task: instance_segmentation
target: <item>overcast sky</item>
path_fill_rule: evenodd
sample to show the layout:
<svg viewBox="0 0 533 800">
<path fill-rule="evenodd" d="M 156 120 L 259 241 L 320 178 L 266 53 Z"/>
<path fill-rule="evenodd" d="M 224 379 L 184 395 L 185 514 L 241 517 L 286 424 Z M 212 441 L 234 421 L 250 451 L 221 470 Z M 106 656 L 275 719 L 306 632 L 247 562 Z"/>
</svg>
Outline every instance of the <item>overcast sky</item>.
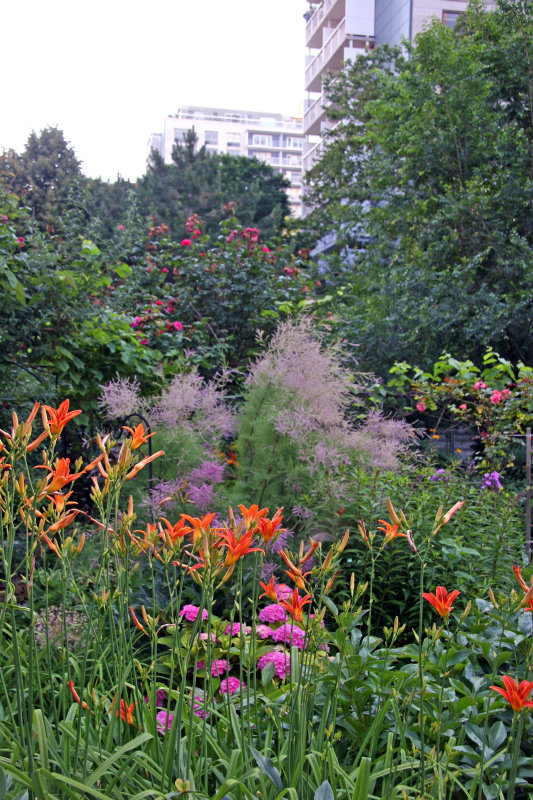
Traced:
<svg viewBox="0 0 533 800">
<path fill-rule="evenodd" d="M 164 117 L 175 112 L 182 105 L 200 105 L 273 112 L 301 116 L 303 105 L 303 79 L 305 55 L 303 15 L 309 4 L 304 0 L 110 0 L 19 0 L 2 4 L 0 151 L 11 147 L 20 152 L 32 130 L 38 131 L 47 126 L 58 126 L 78 154 L 85 175 L 113 180 L 118 173 L 133 180 L 144 172 L 149 134 L 162 131 Z"/>
</svg>

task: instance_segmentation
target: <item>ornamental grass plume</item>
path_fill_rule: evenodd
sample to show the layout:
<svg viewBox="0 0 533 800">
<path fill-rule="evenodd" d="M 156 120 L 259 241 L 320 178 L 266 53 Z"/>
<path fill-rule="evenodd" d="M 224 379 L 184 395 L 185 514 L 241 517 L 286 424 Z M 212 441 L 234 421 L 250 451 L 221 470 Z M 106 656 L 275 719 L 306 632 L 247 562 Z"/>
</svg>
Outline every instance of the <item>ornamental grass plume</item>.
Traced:
<svg viewBox="0 0 533 800">
<path fill-rule="evenodd" d="M 117 374 L 116 378 L 101 386 L 101 393 L 98 399 L 99 405 L 105 412 L 108 419 L 118 419 L 130 415 L 139 411 L 142 404 L 140 393 L 140 385 L 137 379 L 122 378 Z"/>
</svg>

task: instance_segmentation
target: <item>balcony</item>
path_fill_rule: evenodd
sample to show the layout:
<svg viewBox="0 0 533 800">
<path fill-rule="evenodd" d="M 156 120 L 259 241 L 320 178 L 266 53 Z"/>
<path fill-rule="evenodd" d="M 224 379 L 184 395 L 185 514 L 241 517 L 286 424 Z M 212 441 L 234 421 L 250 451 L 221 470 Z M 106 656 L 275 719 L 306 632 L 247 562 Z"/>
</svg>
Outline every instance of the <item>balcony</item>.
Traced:
<svg viewBox="0 0 533 800">
<path fill-rule="evenodd" d="M 342 20 L 325 42 L 323 47 L 320 51 L 311 61 L 306 68 L 305 73 L 305 91 L 321 92 L 321 76 L 326 70 L 339 71 L 342 67 L 343 62 L 344 46 L 346 39 L 346 21 Z"/>
<path fill-rule="evenodd" d="M 311 102 L 304 112 L 304 119 L 303 132 L 305 136 L 314 135 L 320 135 L 323 121 L 326 117 L 328 107 L 331 106 L 331 102 L 325 97 L 321 96 L 312 102 Z"/>
<path fill-rule="evenodd" d="M 320 48 L 322 45 L 322 28 L 325 22 L 332 19 L 342 19 L 345 15 L 345 4 L 346 0 L 323 0 L 322 4 L 320 5 L 309 19 L 306 26 L 306 46 L 312 48 Z"/>
</svg>

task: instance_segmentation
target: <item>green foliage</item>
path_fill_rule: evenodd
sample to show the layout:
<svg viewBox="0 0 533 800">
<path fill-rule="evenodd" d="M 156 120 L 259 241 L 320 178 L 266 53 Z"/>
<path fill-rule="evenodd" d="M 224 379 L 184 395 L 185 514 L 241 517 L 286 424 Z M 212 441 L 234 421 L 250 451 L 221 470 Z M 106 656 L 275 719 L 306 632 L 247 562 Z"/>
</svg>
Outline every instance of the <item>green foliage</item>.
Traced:
<svg viewBox="0 0 533 800">
<path fill-rule="evenodd" d="M 329 134 L 325 154 L 311 174 L 320 217 L 325 212 L 326 227 L 335 229 L 339 250 L 326 275 L 335 308 L 349 325 L 350 337 L 359 343 L 362 361 L 380 374 L 395 360 L 414 360 L 425 369 L 445 348 L 478 364 L 488 344 L 509 360 L 530 362 L 533 351 L 530 329 L 532 285 L 531 252 L 533 230 L 531 226 L 531 68 L 532 8 L 528 0 L 524 3 L 499 3 L 491 13 L 471 5 L 464 25 L 452 30 L 436 22 L 409 47 L 409 61 L 378 48 L 369 56 L 360 56 L 330 83 L 330 99 L 339 105 L 340 124 Z"/>
</svg>

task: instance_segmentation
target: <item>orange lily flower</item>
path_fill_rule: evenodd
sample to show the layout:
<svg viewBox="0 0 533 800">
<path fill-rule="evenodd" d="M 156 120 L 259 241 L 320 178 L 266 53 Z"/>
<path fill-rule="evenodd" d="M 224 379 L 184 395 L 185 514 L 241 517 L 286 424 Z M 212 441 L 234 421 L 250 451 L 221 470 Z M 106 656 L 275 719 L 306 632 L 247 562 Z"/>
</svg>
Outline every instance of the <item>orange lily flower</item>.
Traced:
<svg viewBox="0 0 533 800">
<path fill-rule="evenodd" d="M 297 588 L 304 590 L 307 588 L 306 581 L 306 576 L 310 574 L 310 571 L 303 573 L 299 568 L 294 565 L 284 550 L 280 550 L 279 554 L 289 568 L 289 570 L 285 570 L 286 574 L 293 580 Z"/>
<path fill-rule="evenodd" d="M 68 526 L 76 517 L 81 512 L 77 509 L 75 509 L 62 516 L 62 517 L 50 526 L 45 532 L 47 534 L 55 532 Z"/>
<path fill-rule="evenodd" d="M 533 683 L 526 680 L 521 681 L 519 685 L 514 679 L 509 676 L 502 676 L 506 689 L 493 685 L 490 688 L 498 692 L 509 702 L 515 713 L 519 713 L 524 707 L 533 707 L 533 701 L 527 699 L 530 692 L 533 687 Z"/>
<path fill-rule="evenodd" d="M 225 562 L 225 566 L 230 566 L 236 563 L 242 557 L 246 554 L 252 552 L 260 552 L 264 554 L 263 549 L 250 547 L 253 537 L 253 532 L 250 530 L 237 539 L 232 531 L 228 529 L 219 531 L 219 535 L 216 543 L 216 547 L 227 547 L 227 552 Z"/>
<path fill-rule="evenodd" d="M 305 595 L 304 597 L 300 598 L 297 587 L 295 588 L 291 597 L 291 602 L 284 600 L 279 601 L 278 605 L 285 609 L 297 622 L 301 622 L 303 618 L 303 610 L 304 606 L 311 603 L 311 598 L 309 594 Z"/>
<path fill-rule="evenodd" d="M 130 445 L 132 450 L 139 448 L 142 444 L 147 442 L 155 433 L 151 433 L 147 435 L 145 431 L 142 423 L 133 428 L 126 426 L 122 426 L 124 430 L 127 430 L 131 434 L 132 438 Z"/>
<path fill-rule="evenodd" d="M 179 539 L 193 530 L 190 527 L 185 525 L 185 519 L 182 517 L 178 522 L 173 525 L 165 518 L 160 519 L 166 524 L 166 528 L 164 531 L 160 521 L 159 525 L 160 537 L 168 544 L 174 544 Z"/>
<path fill-rule="evenodd" d="M 257 526 L 261 533 L 264 542 L 267 543 L 272 539 L 275 533 L 278 533 L 280 528 L 283 517 L 281 513 L 282 508 L 278 508 L 275 514 L 271 520 L 265 517 L 261 517 L 257 519 Z"/>
<path fill-rule="evenodd" d="M 382 523 L 382 526 L 378 526 L 377 529 L 383 531 L 385 534 L 385 538 L 384 543 L 386 544 L 396 538 L 401 538 L 399 537 L 407 538 L 407 535 L 405 533 L 399 532 L 399 526 L 396 524 L 392 524 L 380 519 L 381 520 L 377 520 Z"/>
<path fill-rule="evenodd" d="M 442 524 L 445 524 L 449 522 L 449 521 L 452 517 L 465 503 L 465 501 L 459 501 L 444 515 Z"/>
<path fill-rule="evenodd" d="M 214 512 L 205 515 L 201 518 L 193 517 L 186 514 L 182 514 L 182 518 L 190 522 L 193 526 L 193 542 L 195 542 L 199 539 L 201 539 L 215 518 L 216 514 Z"/>
<path fill-rule="evenodd" d="M 274 577 L 272 576 L 268 584 L 266 584 L 260 581 L 260 586 L 264 589 L 264 593 L 259 596 L 259 600 L 260 599 L 265 596 L 277 602 L 278 600 L 277 594 L 274 583 Z"/>
<path fill-rule="evenodd" d="M 50 474 L 48 476 L 49 482 L 46 488 L 46 493 L 51 494 L 64 488 L 64 486 L 80 477 L 83 473 L 83 471 L 78 473 L 70 473 L 70 458 L 62 458 L 57 461 L 55 469 L 45 465 L 40 465 L 36 468 L 43 468 L 49 470 Z"/>
<path fill-rule="evenodd" d="M 67 684 L 70 691 L 75 701 L 76 702 L 81 705 L 84 710 L 89 708 L 86 702 L 81 700 L 75 688 L 72 680 L 69 680 Z"/>
<path fill-rule="evenodd" d="M 457 589 L 449 593 L 448 594 L 444 586 L 437 586 L 436 593 L 423 593 L 423 597 L 435 608 L 437 612 L 442 618 L 446 618 L 449 614 L 453 607 L 452 603 L 460 593 Z"/>
<path fill-rule="evenodd" d="M 243 517 L 245 523 L 245 527 L 247 531 L 249 530 L 258 519 L 265 516 L 268 512 L 268 508 L 264 508 L 260 510 L 258 504 L 254 504 L 248 509 L 243 505 L 239 505 L 238 507 Z"/>
<path fill-rule="evenodd" d="M 133 713 L 135 704 L 133 702 L 128 706 L 122 698 L 120 701 L 120 710 L 117 710 L 117 716 L 120 715 L 121 720 L 128 723 L 128 724 L 133 725 L 134 721 Z"/>
<path fill-rule="evenodd" d="M 525 606 L 524 611 L 528 611 L 533 613 L 533 578 L 530 586 L 526 583 L 521 573 L 521 570 L 519 566 L 513 566 L 513 571 L 518 582 L 525 593 L 525 597 L 522 599 L 521 605 Z"/>
<path fill-rule="evenodd" d="M 59 435 L 70 420 L 82 413 L 82 410 L 69 411 L 69 400 L 67 399 L 56 409 L 44 404 L 41 410 L 44 427 L 50 430 L 52 435 Z"/>
<path fill-rule="evenodd" d="M 163 450 L 161 450 L 145 458 L 134 466 L 126 476 L 124 480 L 130 480 L 136 477 L 139 472 L 148 464 L 160 456 L 165 454 Z"/>
</svg>

